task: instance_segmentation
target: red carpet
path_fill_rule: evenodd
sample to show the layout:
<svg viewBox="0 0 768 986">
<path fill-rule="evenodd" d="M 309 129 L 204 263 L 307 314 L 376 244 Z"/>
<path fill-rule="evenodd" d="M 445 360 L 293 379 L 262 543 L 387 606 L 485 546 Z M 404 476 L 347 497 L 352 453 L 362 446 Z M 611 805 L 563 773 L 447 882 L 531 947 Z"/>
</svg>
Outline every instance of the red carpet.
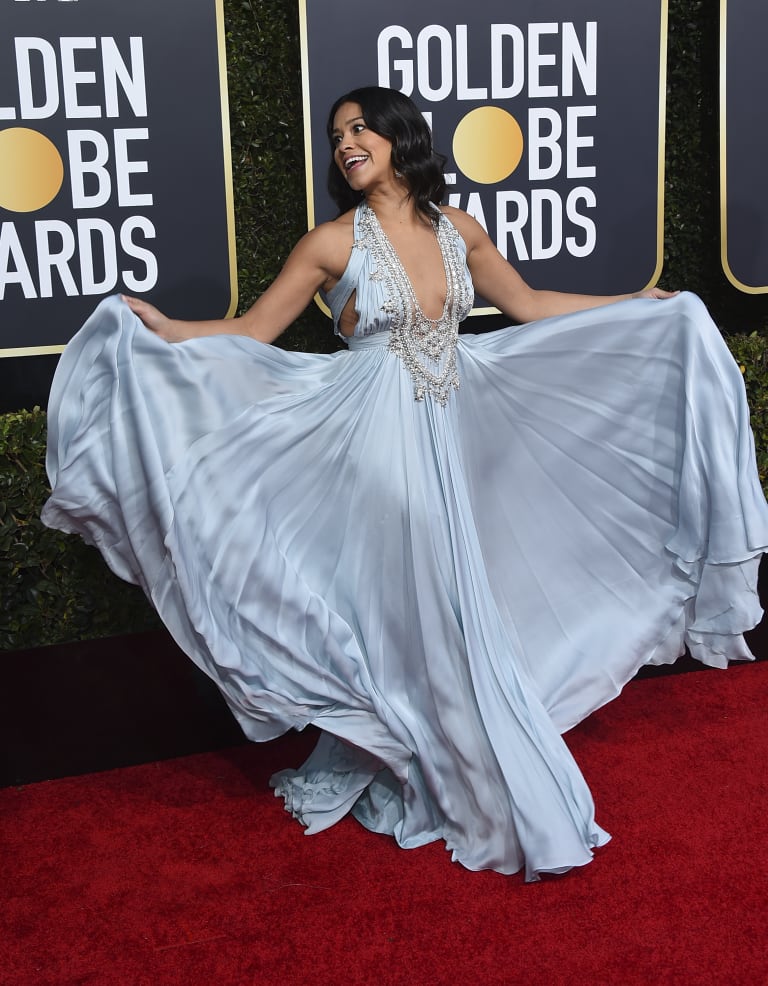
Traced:
<svg viewBox="0 0 768 986">
<path fill-rule="evenodd" d="M 492 873 L 472 874 L 453 864 L 439 844 L 407 852 L 348 819 L 329 832 L 306 838 L 265 786 L 271 770 L 299 762 L 312 737 L 294 735 L 272 743 L 0 791 L 2 858 L 0 981 L 6 986 L 134 986 L 284 984 L 428 986 L 466 984 L 759 984 L 768 981 L 768 772 L 768 663 L 634 682 L 621 697 L 570 734 L 569 742 L 594 791 L 599 821 L 614 837 L 590 866 L 532 886 Z"/>
</svg>

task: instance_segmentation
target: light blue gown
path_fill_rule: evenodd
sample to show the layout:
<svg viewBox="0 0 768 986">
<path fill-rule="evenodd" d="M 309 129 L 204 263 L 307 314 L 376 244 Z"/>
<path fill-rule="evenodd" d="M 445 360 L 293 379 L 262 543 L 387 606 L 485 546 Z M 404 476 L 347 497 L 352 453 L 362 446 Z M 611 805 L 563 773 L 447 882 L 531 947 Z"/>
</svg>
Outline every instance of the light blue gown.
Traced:
<svg viewBox="0 0 768 986">
<path fill-rule="evenodd" d="M 104 301 L 64 352 L 50 397 L 48 471 L 54 491 L 42 514 L 46 523 L 94 542 L 117 575 L 142 586 L 178 643 L 218 685 L 249 739 L 266 740 L 313 723 L 323 731 L 317 747 L 303 767 L 278 773 L 272 783 L 290 811 L 315 833 L 351 811 L 363 824 L 411 848 L 440 838 L 466 868 L 525 872 L 526 879 L 584 864 L 608 837 L 595 823 L 591 795 L 560 734 L 616 695 L 642 664 L 674 662 L 686 644 L 699 660 L 718 667 L 750 656 L 740 633 L 758 622 L 757 564 L 768 542 L 768 510 L 758 481 L 742 377 L 700 300 L 687 293 L 668 301 L 634 300 L 482 335 L 462 335 L 455 349 L 459 383 L 444 405 L 430 393 L 416 401 L 410 369 L 390 345 L 392 280 L 378 275 L 374 253 L 360 233 L 358 212 L 355 244 L 345 276 L 327 300 L 336 319 L 354 291 L 360 320 L 348 352 L 325 355 L 291 353 L 240 336 L 216 336 L 169 345 L 148 331 L 116 296 Z M 467 292 L 471 286 L 460 239 L 456 240 Z"/>
</svg>

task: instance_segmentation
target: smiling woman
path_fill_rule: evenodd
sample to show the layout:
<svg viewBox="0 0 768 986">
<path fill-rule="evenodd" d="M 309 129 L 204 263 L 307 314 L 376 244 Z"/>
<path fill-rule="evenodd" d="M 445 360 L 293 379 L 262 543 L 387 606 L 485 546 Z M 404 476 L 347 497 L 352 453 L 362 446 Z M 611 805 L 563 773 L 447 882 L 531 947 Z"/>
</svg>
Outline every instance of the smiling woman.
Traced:
<svg viewBox="0 0 768 986">
<path fill-rule="evenodd" d="M 262 741 L 312 723 L 322 730 L 317 747 L 303 766 L 274 775 L 272 786 L 311 834 L 351 813 L 373 831 L 389 833 L 406 849 L 441 838 L 463 866 L 538 877 L 587 863 L 609 836 L 596 824 L 591 795 L 560 734 L 616 694 L 644 663 L 671 663 L 685 650 L 714 667 L 751 657 L 741 633 L 758 622 L 757 565 L 768 543 L 768 508 L 759 487 L 742 376 L 699 299 L 654 288 L 637 297 L 568 294 L 530 289 L 471 217 L 442 203 L 442 164 L 422 116 L 403 94 L 367 87 L 343 95 L 330 110 L 330 181 L 341 215 L 304 236 L 267 292 L 239 319 L 192 322 L 169 318 L 139 298 L 104 301 L 64 353 L 51 395 L 48 464 L 53 490 L 42 517 L 48 525 L 79 533 L 98 546 L 116 573 L 143 586 L 179 645 L 216 681 L 248 738 Z M 328 356 L 286 352 L 269 345 L 321 288 L 348 350 Z M 483 336 L 459 335 L 459 324 L 471 308 L 474 286 L 518 324 Z"/>
<path fill-rule="evenodd" d="M 365 193 L 360 181 L 355 180 L 348 166 L 355 153 L 367 160 L 366 144 L 387 178 L 402 181 L 402 191 L 407 190 L 416 208 L 429 217 L 432 211 L 431 204 L 441 202 L 445 192 L 444 168 L 445 158 L 434 151 L 430 132 L 421 114 L 410 99 L 398 92 L 367 86 L 348 93 L 337 100 L 329 112 L 327 131 L 333 153 L 328 173 L 328 190 L 342 212 L 357 205 Z M 363 169 L 358 179 L 368 182 Z"/>
</svg>

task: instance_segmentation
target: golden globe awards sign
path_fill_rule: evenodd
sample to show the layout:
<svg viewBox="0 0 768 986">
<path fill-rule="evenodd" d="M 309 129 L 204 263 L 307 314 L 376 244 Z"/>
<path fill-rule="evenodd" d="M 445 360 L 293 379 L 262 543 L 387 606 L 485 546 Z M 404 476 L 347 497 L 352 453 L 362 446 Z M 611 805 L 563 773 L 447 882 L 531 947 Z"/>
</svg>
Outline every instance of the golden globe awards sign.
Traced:
<svg viewBox="0 0 768 986">
<path fill-rule="evenodd" d="M 630 292 L 643 288 L 659 276 L 662 259 L 666 0 L 478 0 L 474 4 L 456 0 L 391 0 L 386 4 L 358 5 L 353 13 L 345 0 L 301 0 L 309 226 L 334 217 L 336 211 L 324 187 L 330 154 L 325 129 L 328 110 L 339 94 L 365 84 L 395 88 L 411 96 L 432 127 L 436 148 L 447 157 L 448 203 L 468 211 L 484 226 L 498 247 L 533 286 L 596 293 Z"/>
<path fill-rule="evenodd" d="M 175 314 L 214 317 L 233 312 L 236 303 L 233 220 L 223 44 L 223 0 L 32 0 L 0 0 L 0 356 L 58 352 L 104 295 L 120 291 L 146 295 Z"/>
<path fill-rule="evenodd" d="M 768 33 L 768 8 L 764 0 L 721 0 L 720 136 L 721 178 L 721 253 L 724 272 L 732 284 L 746 293 L 768 293 L 768 183 L 766 165 L 768 158 L 768 62 L 765 52 L 765 40 Z"/>
</svg>

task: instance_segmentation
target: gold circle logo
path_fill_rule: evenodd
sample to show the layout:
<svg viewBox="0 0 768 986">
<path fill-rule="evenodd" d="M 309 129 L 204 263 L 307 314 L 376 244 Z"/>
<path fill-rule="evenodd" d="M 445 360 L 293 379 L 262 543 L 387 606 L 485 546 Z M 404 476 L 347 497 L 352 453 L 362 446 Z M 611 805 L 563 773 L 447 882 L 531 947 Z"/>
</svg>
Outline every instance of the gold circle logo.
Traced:
<svg viewBox="0 0 768 986">
<path fill-rule="evenodd" d="M 485 106 L 474 109 L 464 116 L 457 126 L 453 140 L 453 153 L 457 166 L 468 179 L 481 184 L 494 184 L 508 177 L 517 167 L 522 157 L 524 143 L 522 131 L 516 119 L 508 112 L 498 107 Z"/>
<path fill-rule="evenodd" d="M 60 153 L 50 140 L 39 132 L 25 128 L 14 127 L 0 131 L 0 207 L 13 212 L 31 212 L 42 208 L 51 202 L 60 190 L 64 175 L 64 166 Z"/>
</svg>

